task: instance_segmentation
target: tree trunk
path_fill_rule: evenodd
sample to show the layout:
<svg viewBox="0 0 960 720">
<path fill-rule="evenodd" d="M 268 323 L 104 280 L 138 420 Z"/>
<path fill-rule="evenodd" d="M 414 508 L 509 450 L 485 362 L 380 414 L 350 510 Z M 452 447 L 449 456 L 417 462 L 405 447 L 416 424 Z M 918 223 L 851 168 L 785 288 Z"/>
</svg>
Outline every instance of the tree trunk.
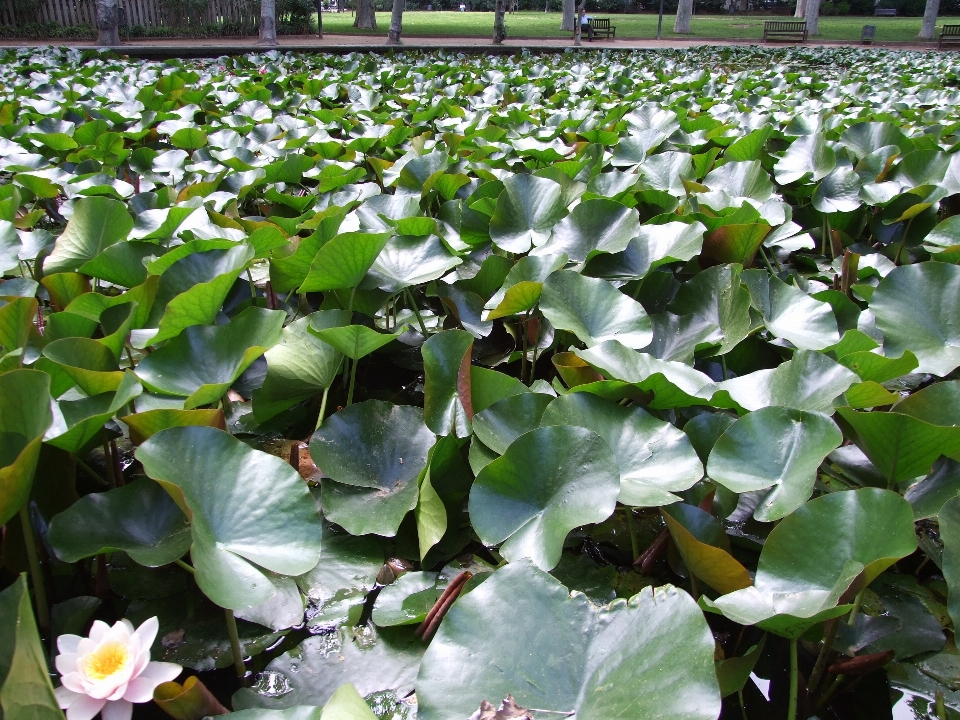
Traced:
<svg viewBox="0 0 960 720">
<path fill-rule="evenodd" d="M 921 32 L 918 39 L 925 40 L 931 40 L 935 39 L 936 24 L 939 10 L 940 0 L 927 0 L 926 3 Z"/>
<path fill-rule="evenodd" d="M 575 31 L 575 0 L 562 0 L 562 15 L 561 30 L 566 31 Z"/>
<path fill-rule="evenodd" d="M 796 8 L 794 17 L 799 18 L 805 18 L 806 12 L 806 8 L 807 0 L 798 0 Z"/>
<path fill-rule="evenodd" d="M 506 31 L 504 18 L 506 7 L 506 0 L 496 0 L 495 9 L 495 17 L 493 39 L 493 44 L 501 44 L 506 37 Z"/>
<path fill-rule="evenodd" d="M 367 29 L 376 29 L 377 25 L 375 9 L 373 4 L 373 0 L 358 0 L 357 4 L 356 17 L 353 27 Z"/>
<path fill-rule="evenodd" d="M 821 0 L 806 0 L 805 17 L 808 36 L 812 37 L 819 34 L 818 23 L 819 11 Z"/>
<path fill-rule="evenodd" d="M 691 20 L 693 5 L 693 0 L 680 0 L 677 11 L 676 19 L 674 27 L 674 33 L 683 34 L 687 34 L 691 33 Z"/>
<path fill-rule="evenodd" d="M 261 0 L 261 7 L 258 45 L 269 46 L 278 46 L 276 34 L 276 4 L 275 0 Z"/>
<path fill-rule="evenodd" d="M 119 16 L 119 7 L 118 0 L 97 0 L 96 8 L 98 35 L 97 45 L 102 46 L 116 46 L 120 45 L 120 41 L 118 32 Z"/>
<path fill-rule="evenodd" d="M 388 34 L 388 44 L 401 44 L 402 20 L 405 0 L 393 0 L 391 22 Z"/>
</svg>

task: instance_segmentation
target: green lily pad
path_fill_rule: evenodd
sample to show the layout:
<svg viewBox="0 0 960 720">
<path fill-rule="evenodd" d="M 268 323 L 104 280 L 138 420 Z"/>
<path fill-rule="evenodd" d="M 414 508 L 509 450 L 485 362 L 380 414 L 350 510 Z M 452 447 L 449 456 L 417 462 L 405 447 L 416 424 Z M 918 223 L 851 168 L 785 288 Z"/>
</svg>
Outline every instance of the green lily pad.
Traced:
<svg viewBox="0 0 960 720">
<path fill-rule="evenodd" d="M 631 348 L 645 347 L 652 340 L 653 334 L 649 317 L 640 304 L 618 290 L 606 280 L 586 277 L 571 270 L 561 270 L 550 275 L 544 283 L 540 303 L 541 312 L 556 328 L 572 332 L 589 347 L 614 339 Z"/>
<path fill-rule="evenodd" d="M 372 233 L 350 232 L 336 236 L 320 248 L 310 266 L 310 270 L 299 289 L 300 293 L 354 288 L 358 286 L 390 239 L 393 233 Z"/>
<path fill-rule="evenodd" d="M 65 511 L 55 516 L 50 522 L 49 541 L 59 559 L 65 562 L 75 562 L 83 558 L 119 550 L 126 552 L 137 563 L 150 567 L 166 565 L 183 556 L 190 548 L 190 528 L 186 517 L 159 484 L 149 480 L 142 479 L 128 485 L 105 492 L 86 495 Z"/>
<path fill-rule="evenodd" d="M 308 327 L 308 331 L 340 352 L 353 360 L 358 360 L 383 347 L 399 337 L 403 332 L 391 333 L 382 333 L 362 325 L 344 325 L 324 328 L 312 331 Z"/>
<path fill-rule="evenodd" d="M 564 714 L 574 713 L 582 720 L 597 720 L 614 717 L 667 717 L 679 720 L 714 720 L 720 712 L 720 695 L 713 665 L 713 639 L 702 614 L 688 595 L 672 587 L 646 588 L 628 601 L 620 600 L 599 609 L 582 594 L 570 596 L 565 586 L 526 562 L 509 564 L 452 606 L 424 657 L 417 682 L 418 717 L 424 720 L 471 716 L 485 699 L 497 703 L 511 694 L 519 705 Z M 549 617 L 551 632 L 539 632 L 540 623 Z M 523 653 L 504 652 L 509 647 L 524 647 Z"/>
<path fill-rule="evenodd" d="M 45 655 L 33 613 L 25 574 L 21 574 L 13 584 L 0 593 L 0 672 L 0 709 L 7 718 L 33 718 L 37 720 L 63 720 L 65 714 L 60 710 L 52 685 Z"/>
<path fill-rule="evenodd" d="M 733 592 L 753 585 L 748 570 L 730 554 L 729 542 L 718 521 L 706 512 L 696 507 L 681 502 L 661 510 L 673 541 L 686 567 L 691 574 L 722 594 Z"/>
<path fill-rule="evenodd" d="M 621 407 L 615 403 L 587 393 L 572 393 L 553 400 L 545 410 L 540 421 L 541 426 L 558 425 L 571 425 L 589 428 L 606 441 L 619 468 L 620 480 L 619 503 L 640 507 L 656 507 L 676 502 L 682 499 L 673 493 L 688 489 L 703 477 L 703 467 L 687 436 L 671 424 L 657 419 L 639 407 Z"/>
<path fill-rule="evenodd" d="M 50 406 L 50 377 L 45 373 L 35 370 L 21 369 L 0 374 L 0 522 L 5 524 L 16 514 L 29 497 L 44 435 L 52 422 Z"/>
<path fill-rule="evenodd" d="M 933 464 L 942 454 L 960 461 L 960 427 L 943 427 L 924 422 L 916 418 L 895 412 L 858 412 L 848 408 L 839 408 L 837 412 L 848 431 L 848 435 L 871 461 L 888 483 L 896 483 L 928 474 Z"/>
<path fill-rule="evenodd" d="M 915 355 L 919 363 L 916 371 L 945 376 L 960 365 L 960 327 L 957 320 L 960 315 L 960 267 L 943 263 L 929 262 L 895 268 L 881 280 L 870 301 L 870 307 L 876 318 L 877 327 L 884 333 L 884 354 L 890 357 L 897 357 L 908 351 Z"/>
<path fill-rule="evenodd" d="M 562 198 L 562 187 L 555 181 L 526 174 L 518 174 L 503 180 L 503 189 L 496 203 L 496 209 L 490 220 L 490 236 L 494 244 L 505 251 L 520 254 L 528 252 L 535 245 L 540 245 L 547 241 L 553 228 L 568 213 Z"/>
<path fill-rule="evenodd" d="M 341 310 L 322 310 L 296 320 L 283 328 L 278 342 L 264 353 L 267 364 L 267 373 L 262 386 L 253 392 L 253 411 L 258 422 L 262 423 L 300 402 L 320 393 L 331 386 L 343 361 L 342 353 L 319 337 L 317 333 L 325 329 L 347 325 L 350 320 L 349 313 Z"/>
<path fill-rule="evenodd" d="M 414 407 L 393 405 L 386 402 L 373 400 L 352 405 L 327 418 L 310 439 L 310 451 L 314 461 L 332 480 L 322 482 L 325 516 L 353 534 L 373 533 L 390 536 L 395 534 L 405 514 L 416 506 L 418 491 L 417 479 L 427 463 L 428 453 L 436 438 L 424 423 L 422 410 Z"/>
<path fill-rule="evenodd" d="M 435 280 L 463 262 L 460 258 L 451 254 L 435 234 L 420 236 L 397 235 L 389 239 L 371 266 L 361 287 L 376 287 L 390 293 L 397 293 L 405 288 Z"/>
<path fill-rule="evenodd" d="M 487 545 L 501 544 L 500 553 L 510 561 L 527 557 L 544 570 L 552 569 L 559 561 L 563 543 L 569 531 L 581 525 L 601 522 L 612 514 L 620 488 L 619 471 L 607 444 L 593 432 L 582 427 L 552 426 L 532 430 L 516 439 L 501 457 L 488 464 L 479 474 L 470 493 L 469 506 L 470 519 L 479 537 Z"/>
<path fill-rule="evenodd" d="M 354 627 L 342 626 L 334 632 L 309 638 L 293 649 L 272 660 L 258 678 L 253 688 L 239 690 L 233 697 L 233 707 L 238 710 L 257 708 L 278 709 L 302 705 L 320 706 L 328 702 L 338 687 L 350 681 L 363 696 L 391 690 L 403 698 L 413 690 L 424 646 L 411 628 L 405 627 L 375 629 L 372 625 Z"/>
<path fill-rule="evenodd" d="M 105 197 L 90 197 L 78 200 L 74 209 L 74 213 L 63 232 L 57 239 L 54 250 L 44 262 L 44 274 L 52 274 L 73 271 L 95 258 L 108 247 L 125 239 L 133 227 L 134 222 L 123 202 Z"/>
<path fill-rule="evenodd" d="M 745 416 L 731 425 L 717 441 L 710 454 L 707 465 L 707 476 L 735 493 L 752 492 L 772 488 L 757 505 L 754 516 L 759 521 L 777 520 L 793 512 L 809 499 L 816 481 L 817 471 L 826 456 L 842 443 L 843 435 L 829 417 L 820 414 L 773 406 L 760 409 Z"/>
<path fill-rule="evenodd" d="M 679 315 L 693 315 L 700 318 L 712 328 L 712 332 L 701 341 L 705 344 L 717 344 L 719 354 L 726 354 L 749 334 L 751 328 L 749 309 L 751 300 L 749 291 L 741 282 L 741 268 L 737 265 L 724 265 L 705 270 L 683 285 L 668 307 L 671 313 Z"/>
<path fill-rule="evenodd" d="M 509 396 L 494 403 L 474 417 L 474 434 L 490 451 L 501 456 L 518 437 L 540 426 L 541 419 L 547 407 L 553 399 L 550 395 L 530 392 Z"/>
<path fill-rule="evenodd" d="M 941 538 L 944 546 L 942 562 L 942 570 L 949 589 L 948 602 L 948 607 L 951 619 L 955 624 L 960 621 L 960 564 L 960 498 L 954 497 L 945 503 L 940 510 L 938 518 Z"/>
<path fill-rule="evenodd" d="M 769 534 L 759 560 L 754 586 L 722 596 L 713 601 L 705 600 L 705 605 L 744 625 L 759 624 L 787 637 L 799 637 L 810 625 L 802 621 L 821 621 L 839 610 L 835 605 L 849 589 L 856 591 L 867 585 L 890 565 L 913 552 L 916 546 L 911 508 L 899 495 L 885 490 L 866 488 L 853 491 L 832 493 L 809 501 L 779 523 Z M 835 533 L 838 527 L 845 528 L 842 534 Z M 832 538 L 829 543 L 822 542 L 825 537 Z"/>
<path fill-rule="evenodd" d="M 69 452 L 77 452 L 98 438 L 102 437 L 104 423 L 125 410 L 134 398 L 140 395 L 143 389 L 133 372 L 125 371 L 123 378 L 116 392 L 109 392 L 87 397 L 68 397 L 69 393 L 59 399 L 53 412 L 53 421 L 44 437 L 45 443 Z"/>
<path fill-rule="evenodd" d="M 56 363 L 77 385 L 87 396 L 116 391 L 124 377 L 124 372 L 120 370 L 114 354 L 111 349 L 99 341 L 87 338 L 73 337 L 56 340 L 43 349 L 44 356 Z"/>
<path fill-rule="evenodd" d="M 146 386 L 156 392 L 186 397 L 184 408 L 190 409 L 216 402 L 251 363 L 280 340 L 285 313 L 251 307 L 223 326 L 190 326 L 183 333 L 143 359 L 136 369 L 137 375 Z"/>
<path fill-rule="evenodd" d="M 424 364 L 424 419 L 431 431 L 438 435 L 454 434 L 458 437 L 468 437 L 471 433 L 473 413 L 471 363 L 471 355 L 474 339 L 470 333 L 462 330 L 447 330 L 432 336 L 421 347 Z"/>
<path fill-rule="evenodd" d="M 198 585 L 211 600 L 224 607 L 240 610 L 270 599 L 277 590 L 267 571 L 285 575 L 300 575 L 314 567 L 319 559 L 321 526 L 316 504 L 298 473 L 281 459 L 253 449 L 222 431 L 203 427 L 170 428 L 156 434 L 137 449 L 136 456 L 149 476 L 161 483 L 191 520 L 192 545 L 190 549 Z M 263 507 L 269 507 L 272 511 L 264 514 Z"/>
<path fill-rule="evenodd" d="M 760 370 L 729 380 L 717 383 L 714 389 L 716 393 L 711 402 L 719 407 L 732 407 L 723 394 L 728 393 L 736 406 L 752 411 L 771 406 L 780 406 L 816 412 L 831 413 L 835 401 L 859 380 L 854 373 L 819 352 L 802 350 L 796 352 L 793 358 L 771 370 Z"/>
<path fill-rule="evenodd" d="M 584 262 L 594 255 L 601 253 L 619 253 L 626 249 L 631 240 L 637 237 L 641 230 L 638 212 L 610 199 L 590 199 L 580 203 L 554 227 L 549 240 L 534 249 L 533 254 L 566 254 L 571 262 Z"/>
<path fill-rule="evenodd" d="M 761 312 L 766 328 L 774 335 L 789 341 L 798 348 L 810 350 L 822 350 L 839 342 L 840 338 L 834 313 L 829 304 L 814 299 L 802 291 L 761 270 L 748 270 L 740 277 L 749 290 L 753 306 Z"/>
</svg>

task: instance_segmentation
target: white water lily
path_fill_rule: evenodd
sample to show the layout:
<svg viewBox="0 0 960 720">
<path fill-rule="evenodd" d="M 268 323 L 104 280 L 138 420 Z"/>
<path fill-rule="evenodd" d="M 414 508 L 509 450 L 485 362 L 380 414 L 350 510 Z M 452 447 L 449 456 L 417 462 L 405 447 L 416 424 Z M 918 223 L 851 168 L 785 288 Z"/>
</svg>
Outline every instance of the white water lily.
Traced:
<svg viewBox="0 0 960 720">
<path fill-rule="evenodd" d="M 88 638 L 67 634 L 58 637 L 57 646 L 60 654 L 55 658 L 55 664 L 62 677 L 62 685 L 55 691 L 60 707 L 66 710 L 67 720 L 90 720 L 101 711 L 103 720 L 131 720 L 132 704 L 152 701 L 154 689 L 161 683 L 175 679 L 182 670 L 180 665 L 162 662 L 150 662 L 150 650 L 158 630 L 158 620 L 154 616 L 136 628 L 127 620 L 118 621 L 112 627 L 101 621 L 94 621 Z"/>
</svg>

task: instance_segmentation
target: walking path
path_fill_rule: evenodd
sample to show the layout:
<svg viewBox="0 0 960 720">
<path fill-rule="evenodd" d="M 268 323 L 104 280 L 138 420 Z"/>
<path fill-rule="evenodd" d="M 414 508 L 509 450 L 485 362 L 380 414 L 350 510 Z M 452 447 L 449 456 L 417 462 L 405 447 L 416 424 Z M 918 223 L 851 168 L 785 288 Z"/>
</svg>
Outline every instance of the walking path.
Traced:
<svg viewBox="0 0 960 720">
<path fill-rule="evenodd" d="M 355 51 L 368 52 L 387 52 L 442 49 L 454 52 L 486 52 L 511 54 L 524 47 L 532 52 L 562 52 L 574 47 L 571 36 L 548 38 L 508 37 L 502 45 L 493 45 L 489 36 L 413 36 L 404 38 L 401 46 L 386 44 L 385 35 L 326 34 L 323 39 L 313 36 L 280 36 L 278 49 L 283 51 L 347 53 Z M 271 49 L 256 44 L 257 37 L 243 38 L 227 38 L 135 39 L 114 48 L 119 53 L 141 58 L 206 57 L 261 52 Z M 679 39 L 632 38 L 611 40 L 582 41 L 582 49 L 591 50 L 681 49 L 703 46 L 760 45 L 760 40 L 692 37 Z M 45 43 L 31 40 L 0 40 L 0 47 L 48 47 L 52 45 L 75 47 L 97 47 L 90 41 L 53 41 Z M 936 50 L 936 42 L 877 42 L 874 47 L 890 49 Z M 822 41 L 814 39 L 805 43 L 803 47 L 858 47 L 860 43 L 852 41 Z M 777 44 L 764 47 L 781 47 Z"/>
</svg>

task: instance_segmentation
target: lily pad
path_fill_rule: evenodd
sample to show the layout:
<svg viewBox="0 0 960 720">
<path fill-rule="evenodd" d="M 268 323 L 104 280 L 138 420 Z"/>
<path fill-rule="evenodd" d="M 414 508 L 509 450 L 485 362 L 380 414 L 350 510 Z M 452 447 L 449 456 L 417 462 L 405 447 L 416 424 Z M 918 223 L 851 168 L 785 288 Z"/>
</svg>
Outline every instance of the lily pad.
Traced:
<svg viewBox="0 0 960 720">
<path fill-rule="evenodd" d="M 142 478 L 131 484 L 102 493 L 88 494 L 51 520 L 49 534 L 49 541 L 59 559 L 65 562 L 75 562 L 83 558 L 119 550 L 126 552 L 137 563 L 150 567 L 156 567 L 170 563 L 184 555 L 189 549 L 191 543 L 189 522 L 177 505 L 158 483 Z"/>
<path fill-rule="evenodd" d="M 539 428 L 520 436 L 508 447 L 503 455 L 489 464 L 480 472 L 470 493 L 469 506 L 470 519 L 479 537 L 487 545 L 502 544 L 499 551 L 507 559 L 531 558 L 536 565 L 546 570 L 552 569 L 559 561 L 564 540 L 571 530 L 581 525 L 601 522 L 612 514 L 620 488 L 619 471 L 606 443 L 593 432 L 582 427 L 552 426 Z"/>
<path fill-rule="evenodd" d="M 793 512 L 807 501 L 813 490 L 819 466 L 827 455 L 842 443 L 843 435 L 831 419 L 820 414 L 773 406 L 752 412 L 731 425 L 717 441 L 710 454 L 707 465 L 707 476 L 735 493 L 753 492 L 773 487 L 758 504 L 753 516 L 760 521 L 777 520 Z"/>
<path fill-rule="evenodd" d="M 156 434 L 137 449 L 136 456 L 149 476 L 161 483 L 191 520 L 191 555 L 196 571 L 197 584 L 210 599 L 224 607 L 240 610 L 270 599 L 277 591 L 267 571 L 285 575 L 301 575 L 315 566 L 320 554 L 320 520 L 316 504 L 298 473 L 281 459 L 253 449 L 224 432 L 212 428 L 188 427 L 169 429 Z"/>
<path fill-rule="evenodd" d="M 617 717 L 669 717 L 678 720 L 714 720 L 720 712 L 720 695 L 713 666 L 713 638 L 699 609 L 688 595 L 672 587 L 646 588 L 628 601 L 619 600 L 600 609 L 580 594 L 571 596 L 560 583 L 525 561 L 504 567 L 453 606 L 424 657 L 417 682 L 418 716 L 424 720 L 470 716 L 485 699 L 513 696 L 519 705 L 564 714 L 574 713 L 583 720 Z M 538 632 L 544 619 L 550 619 L 550 632 Z M 512 653 L 508 648 L 524 648 Z"/>
</svg>

